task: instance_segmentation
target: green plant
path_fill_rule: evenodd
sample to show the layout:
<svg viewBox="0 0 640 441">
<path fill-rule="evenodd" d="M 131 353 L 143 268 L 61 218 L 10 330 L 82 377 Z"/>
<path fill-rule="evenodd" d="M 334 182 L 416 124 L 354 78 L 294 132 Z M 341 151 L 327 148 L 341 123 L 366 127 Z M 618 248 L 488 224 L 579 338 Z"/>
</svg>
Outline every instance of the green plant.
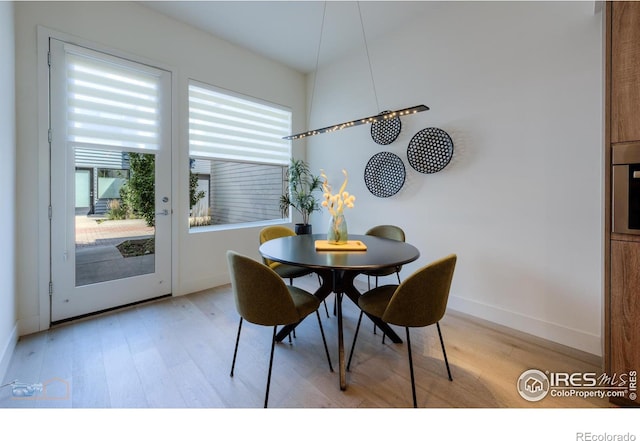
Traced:
<svg viewBox="0 0 640 441">
<path fill-rule="evenodd" d="M 206 193 L 202 190 L 198 191 L 198 175 L 190 171 L 189 180 L 189 185 L 190 207 L 191 210 L 201 199 L 205 197 Z"/>
<path fill-rule="evenodd" d="M 287 176 L 289 191 L 287 194 L 283 194 L 280 199 L 280 209 L 286 217 L 289 212 L 289 207 L 292 207 L 302 215 L 302 223 L 308 226 L 311 213 L 320 209 L 320 205 L 318 200 L 313 193 L 321 188 L 322 183 L 320 177 L 312 174 L 307 163 L 302 160 L 298 160 L 292 159 L 287 171 Z"/>
<path fill-rule="evenodd" d="M 135 214 L 145 219 L 148 226 L 155 226 L 155 157 L 153 154 L 129 153 L 130 177 L 126 184 L 121 187 L 121 196 L 126 207 Z"/>
<path fill-rule="evenodd" d="M 107 218 L 111 220 L 120 220 L 128 218 L 126 206 L 120 203 L 119 199 L 113 199 L 108 202 Z"/>
</svg>

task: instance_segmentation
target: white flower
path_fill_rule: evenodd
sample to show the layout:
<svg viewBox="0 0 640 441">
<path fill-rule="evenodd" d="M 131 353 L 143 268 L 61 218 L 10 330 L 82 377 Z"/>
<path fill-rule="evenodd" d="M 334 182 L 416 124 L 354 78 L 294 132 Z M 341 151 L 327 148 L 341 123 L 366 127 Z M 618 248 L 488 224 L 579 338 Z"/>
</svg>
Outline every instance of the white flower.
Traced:
<svg viewBox="0 0 640 441">
<path fill-rule="evenodd" d="M 323 170 L 321 172 L 321 176 L 324 180 L 322 185 L 323 191 L 323 196 L 324 200 L 321 205 L 328 208 L 328 210 L 333 217 L 343 214 L 344 207 L 354 208 L 355 196 L 345 190 L 348 182 L 348 175 L 346 170 L 341 170 L 345 176 L 345 179 L 339 190 L 336 194 L 333 194 L 327 177 Z"/>
</svg>

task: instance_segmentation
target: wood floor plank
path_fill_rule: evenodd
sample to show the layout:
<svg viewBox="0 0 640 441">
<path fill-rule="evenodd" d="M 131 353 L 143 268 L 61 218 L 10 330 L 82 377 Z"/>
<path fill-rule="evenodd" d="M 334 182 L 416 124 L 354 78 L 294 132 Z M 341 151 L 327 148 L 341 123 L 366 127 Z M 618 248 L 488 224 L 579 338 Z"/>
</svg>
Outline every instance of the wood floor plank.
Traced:
<svg viewBox="0 0 640 441">
<path fill-rule="evenodd" d="M 73 330 L 74 351 L 72 357 L 72 382 L 73 386 L 71 390 L 73 408 L 109 408 L 113 406 L 110 400 L 102 350 L 99 338 L 100 317 L 80 321 L 66 326 L 72 326 Z"/>
</svg>

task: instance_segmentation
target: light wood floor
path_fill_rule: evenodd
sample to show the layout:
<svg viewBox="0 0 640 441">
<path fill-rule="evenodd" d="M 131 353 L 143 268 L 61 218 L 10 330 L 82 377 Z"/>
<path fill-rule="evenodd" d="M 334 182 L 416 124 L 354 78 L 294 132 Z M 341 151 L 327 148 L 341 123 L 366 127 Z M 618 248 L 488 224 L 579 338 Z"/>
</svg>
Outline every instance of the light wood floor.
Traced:
<svg viewBox="0 0 640 441">
<path fill-rule="evenodd" d="M 52 328 L 48 331 L 20 338 L 2 385 L 14 380 L 24 383 L 49 383 L 48 398 L 42 394 L 36 399 L 19 399 L 13 396 L 11 387 L 0 388 L 0 408 L 37 408 L 60 407 L 83 408 L 236 408 L 263 407 L 271 329 L 244 322 L 234 378 L 229 375 L 238 321 L 230 286 L 225 286 L 185 296 L 160 300 Z M 556 398 L 549 396 L 534 404 L 519 397 L 515 384 L 521 373 L 531 368 L 560 372 L 601 372 L 599 360 L 595 357 L 505 330 L 449 311 L 441 324 L 454 382 L 448 382 L 436 328 L 414 329 L 412 335 L 419 407 L 454 408 L 569 408 L 611 407 L 606 399 Z M 382 343 L 380 332 L 374 335 L 372 323 L 364 318 L 345 392 L 339 389 L 337 372 L 329 372 L 316 318 L 311 316 L 299 326 L 293 343 L 283 342 L 276 347 L 269 406 L 284 408 L 399 408 L 412 406 L 409 371 L 405 344 Z M 337 371 L 337 319 L 332 313 L 329 318 L 321 306 L 321 315 L 334 366 Z M 345 298 L 344 305 L 345 344 L 348 354 L 358 315 L 355 305 Z M 317 285 L 316 278 L 307 277 L 295 284 L 313 290 Z M 334 302 L 332 295 L 327 302 L 330 314 Z"/>
</svg>

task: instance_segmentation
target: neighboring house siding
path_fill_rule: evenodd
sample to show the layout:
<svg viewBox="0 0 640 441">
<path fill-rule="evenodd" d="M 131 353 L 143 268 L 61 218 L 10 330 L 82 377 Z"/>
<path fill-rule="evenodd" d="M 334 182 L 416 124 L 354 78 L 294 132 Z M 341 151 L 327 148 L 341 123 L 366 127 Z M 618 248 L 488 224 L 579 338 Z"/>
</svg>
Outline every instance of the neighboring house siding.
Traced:
<svg viewBox="0 0 640 441">
<path fill-rule="evenodd" d="M 128 169 L 128 156 L 118 151 L 99 150 L 87 149 L 76 149 L 75 162 L 76 167 L 93 168 Z"/>
<path fill-rule="evenodd" d="M 93 212 L 90 214 L 105 214 L 108 210 L 108 204 L 109 200 L 119 197 L 118 190 L 123 182 L 114 182 L 112 185 L 113 189 L 109 191 L 104 190 L 107 183 L 108 179 L 98 177 L 98 169 L 123 170 L 129 170 L 129 165 L 128 154 L 125 152 L 105 150 L 75 148 L 75 168 L 92 169 L 93 206 Z M 105 193 L 105 197 L 101 197 L 100 192 Z"/>
<path fill-rule="evenodd" d="M 240 223 L 281 218 L 282 214 L 279 210 L 279 199 L 285 188 L 284 179 L 284 167 L 256 164 L 213 161 L 211 175 L 210 207 L 212 207 L 212 221 L 213 225 Z"/>
</svg>

